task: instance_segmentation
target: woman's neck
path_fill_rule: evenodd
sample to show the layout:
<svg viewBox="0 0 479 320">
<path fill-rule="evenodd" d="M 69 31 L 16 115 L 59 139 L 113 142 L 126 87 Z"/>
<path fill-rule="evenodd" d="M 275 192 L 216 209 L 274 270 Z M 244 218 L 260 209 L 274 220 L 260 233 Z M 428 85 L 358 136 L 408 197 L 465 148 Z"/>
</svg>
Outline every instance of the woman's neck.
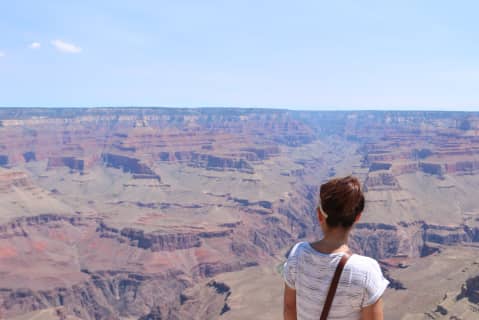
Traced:
<svg viewBox="0 0 479 320">
<path fill-rule="evenodd" d="M 320 252 L 325 253 L 334 253 L 345 252 L 350 251 L 347 244 L 348 242 L 349 233 L 350 232 L 338 229 L 334 230 L 335 229 L 324 232 L 324 236 L 321 240 L 316 242 L 312 244 L 313 248 L 314 248 Z"/>
</svg>

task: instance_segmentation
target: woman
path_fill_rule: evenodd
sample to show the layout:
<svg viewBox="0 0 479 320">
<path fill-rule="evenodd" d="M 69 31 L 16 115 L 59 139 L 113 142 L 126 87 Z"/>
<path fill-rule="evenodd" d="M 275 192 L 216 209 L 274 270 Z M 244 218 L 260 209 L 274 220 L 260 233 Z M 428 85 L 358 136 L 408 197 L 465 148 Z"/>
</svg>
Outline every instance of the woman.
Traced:
<svg viewBox="0 0 479 320">
<path fill-rule="evenodd" d="M 365 200 L 357 178 L 349 176 L 344 178 L 333 179 L 322 185 L 320 189 L 320 199 L 317 211 L 319 222 L 324 235 L 321 240 L 313 243 L 303 242 L 297 243 L 292 249 L 284 266 L 283 277 L 285 282 L 284 305 L 284 320 L 319 320 L 328 291 L 337 266 L 342 256 L 350 252 L 347 244 L 349 235 L 353 225 L 360 219 Z M 383 276 L 377 261 L 369 257 L 353 254 L 349 258 L 342 272 L 329 314 L 328 319 L 342 319 L 383 320 L 383 310 L 381 297 L 389 283 Z"/>
</svg>

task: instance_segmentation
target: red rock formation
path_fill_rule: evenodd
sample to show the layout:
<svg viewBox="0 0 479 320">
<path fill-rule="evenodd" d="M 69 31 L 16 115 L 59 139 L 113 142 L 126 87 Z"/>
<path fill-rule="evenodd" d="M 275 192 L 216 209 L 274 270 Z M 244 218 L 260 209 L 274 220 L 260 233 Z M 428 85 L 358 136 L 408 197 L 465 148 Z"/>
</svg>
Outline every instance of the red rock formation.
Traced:
<svg viewBox="0 0 479 320">
<path fill-rule="evenodd" d="M 200 309 L 211 319 L 229 308 L 221 285 L 215 284 L 192 294 L 193 285 L 221 273 L 266 264 L 299 239 L 319 235 L 315 209 L 319 184 L 330 176 L 356 171 L 377 203 L 401 202 L 393 196 L 404 191 L 402 176 L 424 176 L 438 181 L 450 175 L 472 175 L 477 173 L 479 146 L 477 114 L 412 112 L 298 112 L 274 110 L 210 109 L 113 109 L 0 109 L 0 166 L 12 169 L 0 169 L 0 188 L 5 200 L 15 189 L 21 200 L 25 189 L 33 189 L 27 201 L 37 201 L 42 193 L 49 193 L 48 205 L 54 200 L 71 206 L 71 212 L 49 213 L 9 220 L 0 225 L 0 310 L 7 317 L 52 307 L 61 307 L 64 313 L 84 319 L 141 318 L 189 318 Z M 437 245 L 458 245 L 464 242 L 479 242 L 479 232 L 474 219 L 446 226 L 413 219 L 399 223 L 389 222 L 388 218 L 374 212 L 380 221 L 359 224 L 352 237 L 352 246 L 356 252 L 391 261 L 415 258 L 434 253 Z M 53 173 L 59 168 L 68 168 L 72 173 L 64 176 L 58 177 Z M 17 212 L 3 212 L 5 217 L 27 215 L 28 210 Z M 95 172 L 105 174 L 103 184 L 96 185 Z M 71 190 L 77 193 L 100 194 L 99 198 L 85 199 L 83 194 L 71 194 Z M 153 194 L 150 178 L 159 192 Z M 54 181 L 63 186 L 63 190 L 57 190 Z M 35 265 L 35 277 L 31 277 L 32 265 Z M 208 308 L 203 308 L 210 300 L 215 302 Z M 118 187 L 114 178 L 123 179 Z M 212 216 L 219 221 L 207 221 Z"/>
</svg>

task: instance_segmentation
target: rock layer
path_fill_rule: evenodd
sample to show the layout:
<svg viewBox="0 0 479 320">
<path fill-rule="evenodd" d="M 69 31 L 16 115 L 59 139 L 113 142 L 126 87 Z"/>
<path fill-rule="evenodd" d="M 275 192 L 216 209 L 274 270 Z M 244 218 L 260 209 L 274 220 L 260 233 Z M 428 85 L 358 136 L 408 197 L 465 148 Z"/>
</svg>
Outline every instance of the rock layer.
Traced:
<svg viewBox="0 0 479 320">
<path fill-rule="evenodd" d="M 411 261 L 427 256 L 432 257 L 444 247 L 469 245 L 479 241 L 478 204 L 474 192 L 478 185 L 479 115 L 475 113 L 414 112 L 300 112 L 283 110 L 227 109 L 100 108 L 96 109 L 2 109 L 0 116 L 0 245 L 0 313 L 8 317 L 44 310 L 53 310 L 82 319 L 134 318 L 139 319 L 214 319 L 229 312 L 228 296 L 233 289 L 212 279 L 222 273 L 238 271 L 248 267 L 272 265 L 296 241 L 320 237 L 316 209 L 319 184 L 334 175 L 354 174 L 363 181 L 367 202 L 366 210 L 351 238 L 351 246 L 357 252 L 378 258 L 386 269 L 403 268 Z M 474 279 L 466 288 L 467 296 L 475 298 Z M 401 280 L 393 278 L 396 289 L 404 289 Z"/>
</svg>

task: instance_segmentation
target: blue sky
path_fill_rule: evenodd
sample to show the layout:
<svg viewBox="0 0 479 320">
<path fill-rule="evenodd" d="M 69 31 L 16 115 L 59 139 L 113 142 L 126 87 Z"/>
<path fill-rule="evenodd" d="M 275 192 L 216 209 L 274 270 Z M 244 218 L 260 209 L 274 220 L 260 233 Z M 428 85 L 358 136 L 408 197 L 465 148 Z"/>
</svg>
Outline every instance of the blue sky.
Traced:
<svg viewBox="0 0 479 320">
<path fill-rule="evenodd" d="M 114 106 L 161 106 L 184 107 L 218 106 L 241 107 L 274 107 L 298 109 L 448 109 L 479 110 L 479 1 L 408 0 L 394 1 L 319 1 L 260 1 L 207 1 L 145 1 L 1 0 L 0 7 L 0 105 L 21 107 Z"/>
</svg>

